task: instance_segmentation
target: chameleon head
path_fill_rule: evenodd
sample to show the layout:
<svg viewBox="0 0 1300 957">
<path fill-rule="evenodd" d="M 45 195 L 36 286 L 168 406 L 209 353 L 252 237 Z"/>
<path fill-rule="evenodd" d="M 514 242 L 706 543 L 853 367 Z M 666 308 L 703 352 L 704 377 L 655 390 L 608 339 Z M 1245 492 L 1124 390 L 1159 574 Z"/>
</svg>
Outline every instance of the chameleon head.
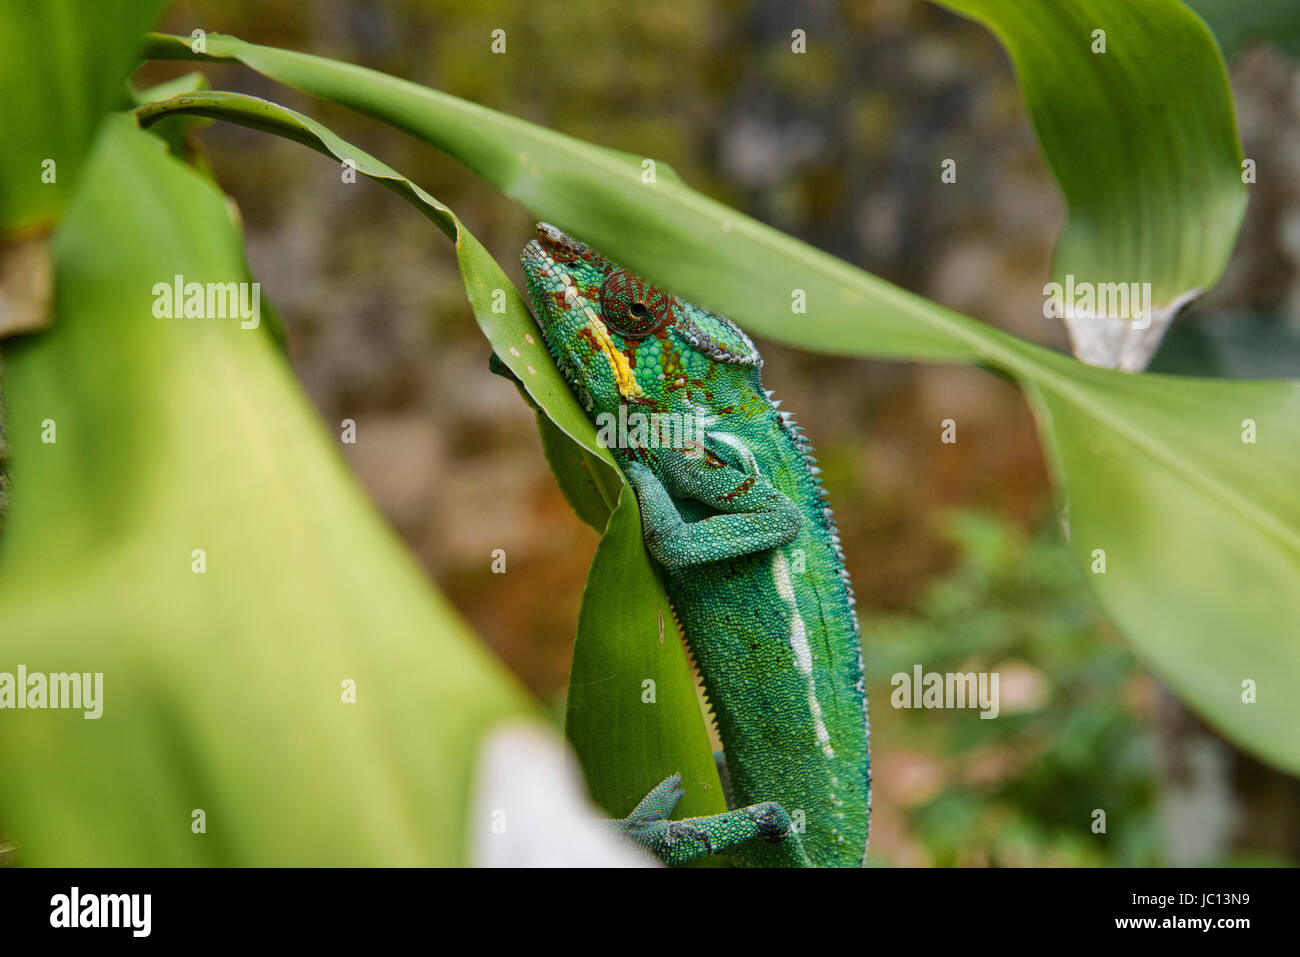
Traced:
<svg viewBox="0 0 1300 957">
<path fill-rule="evenodd" d="M 706 407 L 705 396 L 727 392 L 727 385 L 757 380 L 762 361 L 749 338 L 728 319 L 688 303 L 609 260 L 547 223 L 538 223 L 537 238 L 526 245 L 522 258 L 526 279 L 548 349 L 591 417 L 604 413 L 617 414 L 619 405 L 644 406 L 656 412 L 688 412 Z"/>
</svg>

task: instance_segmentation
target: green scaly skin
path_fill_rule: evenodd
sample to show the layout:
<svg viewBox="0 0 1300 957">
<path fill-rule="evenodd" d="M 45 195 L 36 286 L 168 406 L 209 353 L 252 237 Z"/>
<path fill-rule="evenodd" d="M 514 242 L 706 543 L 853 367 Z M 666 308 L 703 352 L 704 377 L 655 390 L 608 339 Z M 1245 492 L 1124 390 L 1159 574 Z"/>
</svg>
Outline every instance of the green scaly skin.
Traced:
<svg viewBox="0 0 1300 957">
<path fill-rule="evenodd" d="M 639 496 L 648 551 L 662 568 L 664 583 L 707 690 L 725 751 L 735 811 L 683 821 L 667 821 L 681 794 L 675 775 L 656 787 L 629 817 L 609 824 L 673 864 L 709 853 L 723 853 L 740 865 L 860 866 L 866 855 L 870 805 L 869 732 L 859 631 L 843 555 L 810 446 L 797 425 L 761 387 L 761 359 L 748 337 L 728 319 L 673 297 L 546 224 L 538 224 L 538 237 L 522 253 L 527 282 L 549 350 L 592 420 L 601 427 L 620 411 L 693 416 L 702 427 L 702 447 L 659 448 L 629 425 L 630 447 L 610 447 Z"/>
</svg>

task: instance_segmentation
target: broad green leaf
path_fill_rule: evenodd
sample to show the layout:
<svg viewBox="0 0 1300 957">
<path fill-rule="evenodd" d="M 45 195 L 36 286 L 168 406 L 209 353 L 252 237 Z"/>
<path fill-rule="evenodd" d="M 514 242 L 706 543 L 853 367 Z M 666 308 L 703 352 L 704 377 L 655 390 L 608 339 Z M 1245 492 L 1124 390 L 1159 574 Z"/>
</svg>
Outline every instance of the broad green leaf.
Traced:
<svg viewBox="0 0 1300 957">
<path fill-rule="evenodd" d="M 449 208 L 402 175 L 308 117 L 274 103 L 256 97 L 221 91 L 196 91 L 139 106 L 134 112 L 140 123 L 146 127 L 184 115 L 207 116 L 285 137 L 345 163 L 406 199 L 454 242 L 458 264 L 476 320 L 499 358 L 560 429 L 613 469 L 613 457 L 596 440 L 596 432 L 549 358 L 541 334 L 526 304 L 498 264 Z M 505 311 L 496 311 L 493 297 L 498 297 Z"/>
<path fill-rule="evenodd" d="M 910 294 L 671 181 L 644 182 L 636 160 L 383 74 L 328 60 L 212 36 L 207 49 L 213 56 L 238 60 L 275 79 L 355 108 L 413 133 L 461 160 L 533 211 L 683 296 L 733 316 L 750 332 L 805 349 L 851 355 L 978 361 L 1019 381 L 1033 402 L 1075 544 L 1106 539 L 1096 546 L 1133 555 L 1125 582 L 1112 573 L 1087 576 L 1107 612 L 1156 672 L 1168 679 L 1199 712 L 1238 743 L 1282 767 L 1300 771 L 1300 581 L 1300 520 L 1295 499 L 1278 491 L 1294 481 L 1295 451 L 1300 445 L 1295 382 L 1223 383 L 1156 377 L 1138 379 L 1060 357 Z M 1132 5 L 1155 41 L 1183 42 L 1187 12 L 1161 0 Z M 1098 496 L 1108 495 L 1108 515 L 1152 515 L 1179 526 L 1175 535 L 1135 521 L 1118 528 L 1097 511 Z M 1290 582 L 1265 605 L 1220 584 Z M 1240 704 L 1240 681 L 1267 672 L 1273 690 L 1248 707 Z M 148 46 L 151 56 L 190 58 L 188 48 L 174 38 L 154 37 Z M 1184 82 L 1180 74 L 1147 74 L 1171 105 L 1187 103 L 1164 86 Z M 1253 445 L 1242 444 L 1240 421 L 1268 422 Z M 787 313 L 794 288 L 808 293 L 808 314 Z M 1180 633 L 1150 627 L 1155 613 L 1177 621 Z M 1157 169 L 1151 188 L 1181 181 Z M 1187 159 L 1171 154 L 1166 169 L 1180 169 Z M 1185 224 L 1152 222 L 1150 229 L 1176 230 Z M 1078 116 L 1075 121 L 1083 132 L 1096 117 Z M 1188 509 L 1175 515 L 1166 508 L 1176 500 Z M 1235 631 L 1224 633 L 1224 620 L 1237 620 Z M 1251 543 L 1225 551 L 1221 542 Z"/>
<path fill-rule="evenodd" d="M 545 457 L 567 500 L 579 518 L 598 532 L 604 532 L 612 510 L 609 494 L 598 474 L 604 467 L 588 451 L 571 439 L 554 424 L 543 410 L 539 410 L 537 417 L 539 432 Z"/>
<path fill-rule="evenodd" d="M 1063 485 L 1068 543 L 1107 611 L 1147 662 L 1182 697 L 1250 750 L 1293 772 L 1300 764 L 1300 504 L 1296 491 L 1300 382 L 1216 381 L 1114 373 L 1055 357 L 1043 360 L 1058 374 L 1039 375 L 1027 386 L 1055 472 Z"/>
<path fill-rule="evenodd" d="M 687 794 L 677 812 L 678 817 L 726 809 L 690 673 L 663 590 L 642 548 L 636 499 L 546 353 L 541 333 L 526 305 L 496 262 L 450 210 L 418 186 L 309 118 L 265 100 L 218 91 L 188 94 L 140 107 L 135 113 L 146 124 L 183 113 L 214 117 L 283 135 L 355 167 L 357 171 L 389 187 L 418 208 L 455 241 L 457 257 L 475 317 L 497 353 L 545 415 L 538 418 L 548 460 L 575 511 L 600 531 L 610 526 L 593 561 L 580 618 L 572 672 L 583 677 L 581 690 L 570 689 L 568 730 L 597 802 L 621 817 L 637 802 L 624 805 L 623 797 L 639 788 L 638 799 L 670 773 L 682 772 Z M 656 682 L 656 700 L 648 705 L 642 699 L 646 679 Z"/>
<path fill-rule="evenodd" d="M 0 671 L 103 673 L 101 718 L 88 720 L 77 710 L 8 710 L 0 721 L 0 823 L 30 865 L 287 865 L 462 864 L 466 859 L 472 780 L 480 739 L 501 720 L 538 717 L 524 695 L 440 599 L 360 492 L 265 327 L 246 330 L 238 319 L 158 318 L 155 284 L 247 281 L 239 234 L 220 191 L 123 116 L 106 123 L 55 239 L 59 317 L 49 333 L 6 342 L 6 395 L 13 466 L 13 506 L 0 548 Z M 206 814 L 206 834 L 190 831 L 195 809 Z M 355 682 L 355 704 L 342 699 L 348 681 Z"/>
<path fill-rule="evenodd" d="M 681 773 L 685 793 L 673 816 L 686 817 L 726 811 L 726 804 L 704 726 L 698 719 L 699 703 L 670 606 L 644 548 L 640 517 L 633 489 L 625 485 L 590 568 L 578 628 L 578 649 L 571 669 L 566 728 L 584 767 L 600 769 L 590 780 L 593 799 L 615 816 L 626 816 L 651 789 L 672 773 Z"/>
<path fill-rule="evenodd" d="M 3 147 L 0 151 L 0 337 L 39 329 L 48 324 L 53 280 L 47 236 L 70 193 L 97 124 L 114 99 L 135 60 L 140 37 L 164 7 L 167 0 L 109 0 L 89 5 L 73 0 L 0 0 L 0 87 L 5 97 Z"/>
<path fill-rule="evenodd" d="M 3 148 L 0 152 L 0 232 L 48 226 L 67 200 L 98 123 L 120 94 L 122 82 L 136 62 L 140 38 L 167 5 L 167 0 L 97 0 L 89 5 L 82 0 L 0 0 L 0 88 L 5 94 Z M 52 161 L 53 182 L 49 181 L 47 162 Z"/>
<path fill-rule="evenodd" d="M 150 57 L 176 59 L 235 59 L 283 83 L 380 118 L 448 152 L 547 221 L 576 230 L 584 240 L 690 299 L 752 323 L 756 330 L 793 346 L 853 355 L 852 341 L 866 329 L 877 354 L 902 358 L 973 360 L 979 357 L 980 324 L 825 255 L 690 189 L 675 176 L 645 181 L 644 158 L 589 144 L 516 118 L 378 72 L 306 54 L 250 44 L 233 37 L 208 34 L 206 56 L 196 56 L 180 38 L 152 34 L 145 50 Z M 808 314 L 788 323 L 794 289 L 806 291 Z M 671 275 L 656 272 L 665 260 L 673 263 Z"/>
<path fill-rule="evenodd" d="M 1111 318 L 1066 317 L 1076 355 L 1087 362 L 1137 371 L 1145 368 L 1173 317 L 1187 301 L 1216 284 L 1229 258 L 1248 201 L 1230 88 L 1221 56 L 1205 25 L 1178 0 L 940 0 L 941 4 L 981 22 L 999 37 L 1014 63 L 1043 153 L 1069 205 L 1069 219 L 1057 247 L 1051 280 L 1064 285 L 1070 275 L 1073 284 L 1149 283 L 1152 314 L 1139 322 L 1132 306 L 1108 309 Z"/>
</svg>

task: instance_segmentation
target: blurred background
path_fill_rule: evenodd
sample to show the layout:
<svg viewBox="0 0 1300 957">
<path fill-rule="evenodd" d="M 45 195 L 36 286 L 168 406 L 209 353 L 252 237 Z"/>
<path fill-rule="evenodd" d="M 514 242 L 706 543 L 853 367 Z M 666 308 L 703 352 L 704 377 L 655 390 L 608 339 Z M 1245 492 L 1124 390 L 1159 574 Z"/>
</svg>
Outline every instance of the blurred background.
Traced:
<svg viewBox="0 0 1300 957">
<path fill-rule="evenodd" d="M 817 446 L 860 603 L 873 723 L 873 863 L 899 866 L 1293 864 L 1300 860 L 1300 781 L 1263 767 L 1204 727 L 1164 690 L 1100 615 L 1058 534 L 1047 476 L 1027 408 L 1014 387 L 977 369 L 846 360 L 795 352 L 762 342 L 766 383 L 798 416 Z M 198 28 L 365 64 L 600 144 L 666 160 L 694 187 L 893 282 L 1025 338 L 1065 350 L 1063 327 L 1042 317 L 1043 288 L 1065 207 L 1038 152 L 1007 57 L 984 28 L 914 0 L 547 2 L 428 0 L 265 0 L 255 5 L 176 0 L 160 29 L 185 35 Z M 237 202 L 247 227 L 249 264 L 286 324 L 292 364 L 329 427 L 354 418 L 359 441 L 342 447 L 372 499 L 476 631 L 561 722 L 574 627 L 596 535 L 569 510 L 547 469 L 531 413 L 509 383 L 488 373 L 488 346 L 473 322 L 447 241 L 402 201 L 367 181 L 341 186 L 337 165 L 302 147 L 246 129 L 216 124 L 199 134 L 220 182 Z M 1229 60 L 1243 147 L 1259 170 L 1245 224 L 1224 281 L 1176 325 L 1152 369 L 1176 373 L 1241 376 L 1300 375 L 1300 70 L 1282 48 L 1295 42 L 1279 30 L 1277 40 L 1232 32 Z M 308 113 L 416 181 L 456 211 L 522 287 L 517 253 L 532 232 L 528 214 L 443 156 L 391 129 L 289 91 L 240 68 L 206 64 L 212 87 L 261 94 Z M 927 670 L 995 670 L 1001 673 L 1002 719 L 982 722 L 974 711 L 894 711 L 888 677 L 919 663 Z M 143 86 L 186 72 L 188 64 L 151 64 L 134 79 Z M 961 413 L 958 444 L 933 442 L 943 418 Z M 958 183 L 940 183 L 942 159 L 957 159 Z M 808 53 L 789 52 L 793 28 L 807 30 Z M 507 550 L 508 573 L 490 573 L 494 548 Z M 506 54 L 490 54 L 491 31 L 506 30 Z M 1089 830 L 1094 807 L 1107 811 L 1105 835 Z"/>
</svg>

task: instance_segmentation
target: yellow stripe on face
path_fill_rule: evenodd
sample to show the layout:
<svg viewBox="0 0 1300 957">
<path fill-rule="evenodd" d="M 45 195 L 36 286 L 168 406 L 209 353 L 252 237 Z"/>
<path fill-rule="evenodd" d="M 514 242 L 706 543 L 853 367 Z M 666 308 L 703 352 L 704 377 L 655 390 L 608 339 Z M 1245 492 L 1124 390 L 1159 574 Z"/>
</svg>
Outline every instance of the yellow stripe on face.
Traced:
<svg viewBox="0 0 1300 957">
<path fill-rule="evenodd" d="M 623 353 L 617 349 L 609 335 L 606 326 L 589 305 L 584 309 L 588 317 L 588 327 L 605 354 L 621 396 L 626 399 L 630 399 L 643 396 L 643 392 L 628 361 Z"/>
<path fill-rule="evenodd" d="M 617 349 L 610 336 L 606 326 L 589 302 L 581 297 L 572 278 L 566 274 L 560 272 L 559 277 L 564 284 L 564 292 L 566 303 L 571 307 L 580 307 L 587 320 L 587 327 L 604 354 L 621 396 L 626 399 L 634 399 L 644 395 L 631 366 L 622 352 Z"/>
</svg>

